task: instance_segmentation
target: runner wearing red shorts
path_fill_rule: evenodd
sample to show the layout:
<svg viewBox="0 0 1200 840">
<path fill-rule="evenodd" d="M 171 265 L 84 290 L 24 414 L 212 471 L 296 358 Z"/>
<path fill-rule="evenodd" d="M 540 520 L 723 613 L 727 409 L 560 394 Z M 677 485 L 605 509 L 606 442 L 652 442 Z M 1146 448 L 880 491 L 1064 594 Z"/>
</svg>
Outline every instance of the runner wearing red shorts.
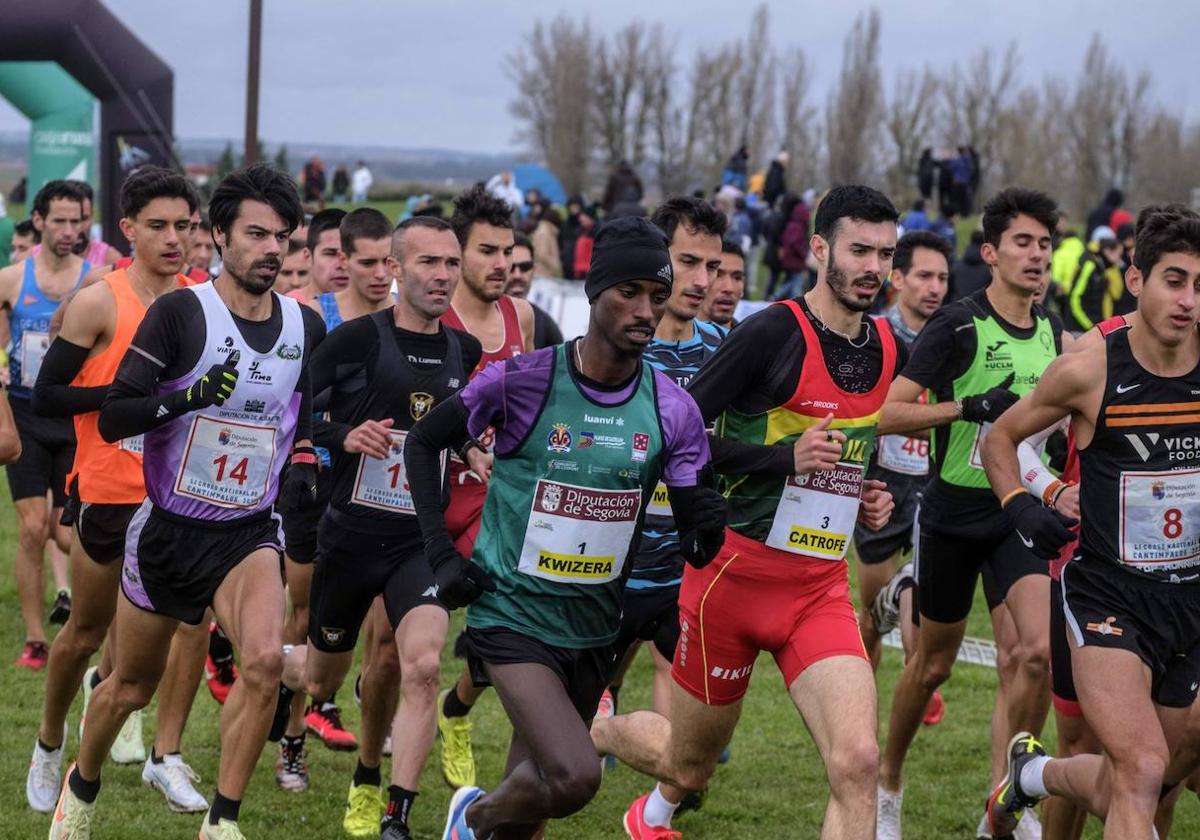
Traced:
<svg viewBox="0 0 1200 840">
<path fill-rule="evenodd" d="M 874 839 L 875 786 L 878 764 L 874 681 L 850 599 L 846 552 L 857 520 L 878 528 L 887 521 L 893 502 L 881 483 L 865 481 L 865 470 L 874 442 L 874 425 L 890 384 L 908 354 L 884 320 L 865 316 L 891 267 L 896 241 L 896 210 L 887 198 L 869 187 L 845 186 L 833 189 L 818 208 L 811 248 L 820 265 L 816 287 L 802 298 L 777 304 L 739 326 L 693 379 L 689 387 L 706 421 L 717 423 L 710 440 L 730 512 L 725 546 L 706 570 L 685 570 L 680 596 L 680 639 L 675 656 L 670 720 L 648 711 L 595 722 L 592 734 L 598 748 L 661 780 L 656 789 L 636 800 L 623 819 L 626 832 L 635 840 L 676 837 L 670 821 L 685 792 L 703 790 L 734 729 L 758 652 L 772 652 L 790 694 L 826 765 L 831 794 L 825 817 L 826 836 Z"/>
</svg>

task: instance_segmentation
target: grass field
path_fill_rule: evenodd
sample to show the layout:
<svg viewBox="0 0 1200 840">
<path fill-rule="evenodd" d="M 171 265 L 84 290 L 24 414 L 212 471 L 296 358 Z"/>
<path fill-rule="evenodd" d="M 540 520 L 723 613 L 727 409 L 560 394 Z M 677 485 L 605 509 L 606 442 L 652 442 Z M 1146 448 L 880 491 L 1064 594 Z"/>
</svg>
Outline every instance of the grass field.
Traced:
<svg viewBox="0 0 1200 840">
<path fill-rule="evenodd" d="M 688 838 L 726 839 L 777 836 L 781 828 L 795 838 L 817 838 L 827 792 L 822 770 L 807 732 L 791 706 L 771 659 L 763 657 L 756 668 L 742 720 L 732 745 L 733 759 L 717 771 L 704 809 L 676 821 Z M 906 837 L 924 840 L 965 840 L 972 837 L 988 785 L 988 729 L 995 672 L 964 664 L 944 689 L 947 711 L 943 723 L 921 733 L 909 763 L 905 801 Z M 15 532 L 11 506 L 0 505 L 0 668 L 4 702 L 0 704 L 0 840 L 44 838 L 49 819 L 26 808 L 23 785 L 40 711 L 43 677 L 11 667 L 23 639 L 11 570 Z M 288 794 L 277 790 L 272 776 L 276 749 L 270 744 L 249 787 L 241 825 L 249 838 L 342 838 L 341 813 L 355 757 L 310 746 L 311 789 L 303 794 Z M 194 837 L 199 817 L 170 814 L 160 795 L 141 785 L 139 767 L 120 767 L 107 765 L 94 836 L 99 840 L 156 840 Z M 632 799 L 647 789 L 648 780 L 624 766 L 607 774 L 598 797 L 581 814 L 550 827 L 549 837 L 595 840 L 623 837 L 619 819 Z M 202 686 L 184 740 L 185 757 L 203 779 L 200 790 L 210 798 L 216 774 L 218 707 Z M 474 713 L 476 752 L 482 785 L 493 785 L 501 774 L 509 727 L 493 694 L 488 693 Z M 436 755 L 430 758 L 412 823 L 419 840 L 439 837 L 449 796 Z M 649 702 L 650 668 L 648 656 L 638 659 L 622 695 L 623 708 L 646 707 Z M 1174 837 L 1200 837 L 1200 808 L 1190 795 L 1180 805 Z M 891 689 L 897 676 L 899 652 L 888 649 L 880 675 L 882 721 L 886 719 Z M 977 608 L 970 630 L 971 635 L 989 635 L 986 620 Z M 70 757 L 77 749 L 78 700 L 71 714 Z M 357 712 L 346 689 L 342 693 L 348 725 L 357 725 Z M 458 672 L 458 662 L 446 656 L 443 683 Z M 153 704 L 147 714 L 147 745 L 154 722 Z M 1098 825 L 1092 825 L 1088 837 L 1099 837 Z"/>
</svg>

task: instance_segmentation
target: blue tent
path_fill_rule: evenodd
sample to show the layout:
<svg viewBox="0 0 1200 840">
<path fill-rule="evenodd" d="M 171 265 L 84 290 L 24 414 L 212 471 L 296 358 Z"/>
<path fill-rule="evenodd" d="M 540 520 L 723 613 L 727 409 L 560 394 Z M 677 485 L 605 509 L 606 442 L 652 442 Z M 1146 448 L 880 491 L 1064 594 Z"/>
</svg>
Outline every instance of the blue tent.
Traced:
<svg viewBox="0 0 1200 840">
<path fill-rule="evenodd" d="M 551 171 L 544 166 L 536 164 L 520 164 L 513 167 L 513 172 L 516 186 L 524 193 L 531 189 L 536 189 L 544 197 L 559 205 L 565 205 L 567 201 L 567 195 L 561 183 Z"/>
</svg>

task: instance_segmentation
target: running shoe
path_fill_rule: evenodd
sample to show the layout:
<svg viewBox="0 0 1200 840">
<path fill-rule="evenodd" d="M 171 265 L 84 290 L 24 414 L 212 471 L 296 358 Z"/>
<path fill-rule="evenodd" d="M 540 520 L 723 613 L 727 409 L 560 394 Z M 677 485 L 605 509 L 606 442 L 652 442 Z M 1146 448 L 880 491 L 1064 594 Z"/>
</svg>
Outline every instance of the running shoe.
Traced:
<svg viewBox="0 0 1200 840">
<path fill-rule="evenodd" d="M 901 840 L 901 821 L 903 790 L 896 792 L 889 791 L 880 786 L 877 788 L 876 825 L 876 840 Z"/>
<path fill-rule="evenodd" d="M 66 623 L 69 618 L 71 612 L 72 604 L 71 594 L 69 589 L 60 589 L 57 593 L 52 609 L 48 617 L 49 623 L 62 625 Z"/>
<path fill-rule="evenodd" d="M 647 825 L 644 816 L 645 806 L 650 794 L 647 793 L 635 800 L 624 816 L 623 825 L 626 833 L 631 840 L 681 840 L 683 834 L 668 827 Z"/>
<path fill-rule="evenodd" d="M 443 778 L 450 787 L 457 788 L 469 788 L 474 787 L 476 776 L 476 768 L 473 756 L 471 741 L 471 732 L 472 724 L 468 716 L 447 718 L 443 713 L 445 697 L 450 689 L 439 694 L 438 707 L 438 728 L 442 741 L 441 753 Z"/>
<path fill-rule="evenodd" d="M 314 703 L 305 714 L 305 722 L 307 729 L 315 734 L 328 748 L 339 751 L 352 751 L 357 749 L 358 743 L 354 734 L 345 729 L 340 718 L 340 711 L 337 705 L 331 702 L 324 702 L 319 707 Z"/>
<path fill-rule="evenodd" d="M 296 738 L 286 737 L 282 738 L 280 744 L 280 756 L 275 768 L 275 778 L 278 786 L 284 791 L 299 792 L 306 790 L 309 786 L 309 775 L 306 761 L 305 742 L 305 736 L 302 734 Z"/>
<path fill-rule="evenodd" d="M 217 825 L 210 825 L 207 812 L 198 835 L 198 840 L 247 840 L 240 830 L 237 822 L 225 819 L 219 819 Z"/>
<path fill-rule="evenodd" d="M 76 765 L 72 764 L 66 773 L 47 840 L 91 840 L 91 824 L 95 809 L 95 803 L 86 803 L 75 796 L 66 780 Z"/>
<path fill-rule="evenodd" d="M 63 741 L 59 748 L 49 751 L 43 750 L 36 739 L 27 778 L 26 791 L 28 804 L 33 810 L 43 813 L 53 813 L 62 784 L 62 767 L 67 731 L 67 727 L 64 723 L 63 732 Z"/>
<path fill-rule="evenodd" d="M 910 561 L 899 569 L 883 589 L 878 592 L 870 607 L 870 612 L 877 631 L 881 636 L 887 634 L 898 625 L 900 617 L 900 596 L 904 589 L 915 584 L 914 567 Z"/>
<path fill-rule="evenodd" d="M 285 734 L 291 715 L 291 705 L 295 692 L 281 682 L 278 689 L 277 702 L 268 734 L 268 741 L 273 743 L 281 741 Z"/>
<path fill-rule="evenodd" d="M 90 666 L 85 673 L 82 684 L 82 691 L 83 697 L 81 713 L 78 730 L 79 739 L 82 744 L 87 709 L 92 694 L 94 690 L 93 685 L 93 678 L 98 671 L 98 666 Z"/>
<path fill-rule="evenodd" d="M 466 824 L 466 813 L 468 806 L 485 793 L 482 789 L 472 786 L 464 786 L 455 791 L 450 801 L 446 825 L 441 840 L 476 840 L 475 832 Z"/>
<path fill-rule="evenodd" d="M 205 680 L 212 696 L 220 705 L 224 704 L 238 676 L 238 672 L 232 657 L 215 662 L 210 653 L 206 658 L 205 667 Z"/>
<path fill-rule="evenodd" d="M 986 808 L 981 817 L 980 822 L 975 832 L 976 840 L 993 840 L 987 814 Z"/>
<path fill-rule="evenodd" d="M 1027 732 L 1018 732 L 1009 743 L 1006 774 L 990 795 L 987 804 L 988 821 L 993 837 L 1000 838 L 1012 836 L 1025 809 L 1037 804 L 1038 798 L 1026 796 L 1020 788 L 1020 776 L 1022 768 L 1033 758 L 1046 755 L 1044 748 L 1034 736 Z"/>
<path fill-rule="evenodd" d="M 1018 824 L 1014 834 L 1014 840 L 1041 840 L 1042 836 L 1042 827 L 1036 810 L 1032 808 L 1026 810 L 1025 815 Z"/>
<path fill-rule="evenodd" d="M 204 797 L 196 790 L 193 783 L 199 782 L 200 778 L 178 754 L 170 754 L 163 757 L 162 763 L 155 763 L 152 758 L 146 761 L 142 773 L 142 782 L 165 795 L 169 809 L 178 813 L 194 813 L 207 811 L 208 804 Z"/>
<path fill-rule="evenodd" d="M 350 784 L 343 822 L 343 830 L 352 837 L 377 837 L 380 833 L 380 824 L 385 808 L 385 803 L 380 786 L 367 784 L 357 785 Z"/>
<path fill-rule="evenodd" d="M 136 710 L 128 716 L 110 750 L 110 758 L 119 765 L 138 764 L 148 760 L 143 741 L 143 710 Z"/>
<path fill-rule="evenodd" d="M 45 641 L 27 641 L 20 656 L 15 662 L 15 666 L 37 671 L 41 670 L 46 666 L 48 659 L 48 647 Z"/>
<path fill-rule="evenodd" d="M 391 821 L 384 825 L 379 836 L 379 840 L 413 840 L 412 835 L 407 825 L 398 821 Z"/>
<path fill-rule="evenodd" d="M 928 704 L 923 720 L 923 724 L 927 726 L 932 726 L 941 722 L 944 716 L 945 710 L 945 703 L 939 689 L 935 689 Z"/>
</svg>

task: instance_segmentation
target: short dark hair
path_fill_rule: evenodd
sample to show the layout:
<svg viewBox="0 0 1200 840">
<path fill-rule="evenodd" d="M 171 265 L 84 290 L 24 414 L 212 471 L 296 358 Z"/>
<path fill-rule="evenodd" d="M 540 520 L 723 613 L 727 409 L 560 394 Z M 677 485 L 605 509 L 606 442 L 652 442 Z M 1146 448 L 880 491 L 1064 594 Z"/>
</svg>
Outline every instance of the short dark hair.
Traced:
<svg viewBox="0 0 1200 840">
<path fill-rule="evenodd" d="M 32 207 L 31 213 L 36 213 L 44 218 L 49 214 L 51 201 L 63 199 L 79 203 L 82 209 L 84 196 L 78 185 L 79 182 L 62 179 L 55 179 L 47 182 L 36 194 Z"/>
<path fill-rule="evenodd" d="M 918 248 L 925 248 L 942 254 L 945 258 L 948 267 L 952 261 L 953 250 L 950 244 L 943 236 L 928 230 L 920 230 L 906 233 L 898 240 L 892 263 L 894 269 L 898 270 L 905 275 L 911 270 L 914 251 Z"/>
<path fill-rule="evenodd" d="M 675 233 L 681 222 L 690 233 L 703 233 L 723 237 L 727 228 L 727 220 L 724 214 L 705 199 L 685 196 L 676 196 L 665 201 L 656 208 L 650 219 L 666 236 L 669 243 L 673 242 Z"/>
<path fill-rule="evenodd" d="M 87 180 L 71 179 L 69 182 L 77 186 L 81 194 L 86 200 L 94 202 L 94 191 L 92 186 Z"/>
<path fill-rule="evenodd" d="M 239 215 L 242 202 L 248 200 L 258 201 L 268 205 L 284 220 L 288 234 L 297 228 L 304 217 L 303 208 L 295 186 L 290 177 L 268 164 L 259 162 L 234 170 L 224 177 L 213 192 L 209 207 L 210 218 L 213 229 L 228 233 Z"/>
<path fill-rule="evenodd" d="M 878 190 L 862 185 L 851 184 L 833 187 L 818 204 L 812 231 L 832 245 L 841 219 L 848 218 L 869 223 L 898 222 L 899 214 L 890 199 Z"/>
<path fill-rule="evenodd" d="M 14 227 L 13 233 L 22 237 L 31 235 L 35 238 L 35 242 L 39 238 L 37 230 L 34 226 L 31 218 L 27 218 L 17 222 Z"/>
<path fill-rule="evenodd" d="M 1057 229 L 1058 219 L 1058 208 L 1055 199 L 1041 191 L 1018 187 L 1010 187 L 996 194 L 984 206 L 981 225 L 984 235 L 984 241 L 996 247 L 1000 245 L 1002 235 L 1019 215 L 1027 215 L 1044 226 L 1051 234 Z"/>
<path fill-rule="evenodd" d="M 514 248 L 521 247 L 526 248 L 530 253 L 531 257 L 535 256 L 535 249 L 531 238 L 526 234 L 519 231 L 514 231 Z"/>
<path fill-rule="evenodd" d="M 439 216 L 421 215 L 414 215 L 402 221 L 395 228 L 391 240 L 391 254 L 398 259 L 402 257 L 401 244 L 407 231 L 418 227 L 433 230 L 454 232 L 453 228 L 449 222 Z"/>
<path fill-rule="evenodd" d="M 512 229 L 512 209 L 508 203 L 491 193 L 482 184 L 477 184 L 462 193 L 454 199 L 454 211 L 449 221 L 461 245 L 465 247 L 473 225 L 477 223 L 489 224 L 496 227 Z"/>
<path fill-rule="evenodd" d="M 190 213 L 195 212 L 200 206 L 195 192 L 186 178 L 174 171 L 158 166 L 146 165 L 136 170 L 127 177 L 121 186 L 120 197 L 121 214 L 126 218 L 133 219 L 153 200 L 159 198 L 177 198 L 186 201 Z"/>
<path fill-rule="evenodd" d="M 744 260 L 746 256 L 743 248 L 739 243 L 731 239 L 722 239 L 722 254 L 733 254 L 740 257 Z"/>
<path fill-rule="evenodd" d="M 348 213 L 342 220 L 340 224 L 341 248 L 348 256 L 354 252 L 356 241 L 360 239 L 379 240 L 391 238 L 393 226 L 386 216 L 376 209 L 368 207 L 360 207 Z"/>
<path fill-rule="evenodd" d="M 306 243 L 310 251 L 315 252 L 322 234 L 327 231 L 339 229 L 343 218 L 347 215 L 347 211 L 337 208 L 327 208 L 316 213 L 309 222 Z"/>
<path fill-rule="evenodd" d="M 200 220 L 198 224 L 198 229 L 211 232 L 212 226 L 207 214 L 202 212 Z"/>
<path fill-rule="evenodd" d="M 1133 263 L 1146 279 L 1154 267 L 1163 256 L 1169 253 L 1186 253 L 1200 256 L 1200 214 L 1182 204 L 1148 206 L 1142 210 L 1136 222 L 1136 242 Z"/>
<path fill-rule="evenodd" d="M 289 238 L 289 248 L 288 246 L 287 256 L 291 256 L 304 250 L 307 248 L 306 240 L 304 240 L 292 237 L 293 238 Z"/>
</svg>

